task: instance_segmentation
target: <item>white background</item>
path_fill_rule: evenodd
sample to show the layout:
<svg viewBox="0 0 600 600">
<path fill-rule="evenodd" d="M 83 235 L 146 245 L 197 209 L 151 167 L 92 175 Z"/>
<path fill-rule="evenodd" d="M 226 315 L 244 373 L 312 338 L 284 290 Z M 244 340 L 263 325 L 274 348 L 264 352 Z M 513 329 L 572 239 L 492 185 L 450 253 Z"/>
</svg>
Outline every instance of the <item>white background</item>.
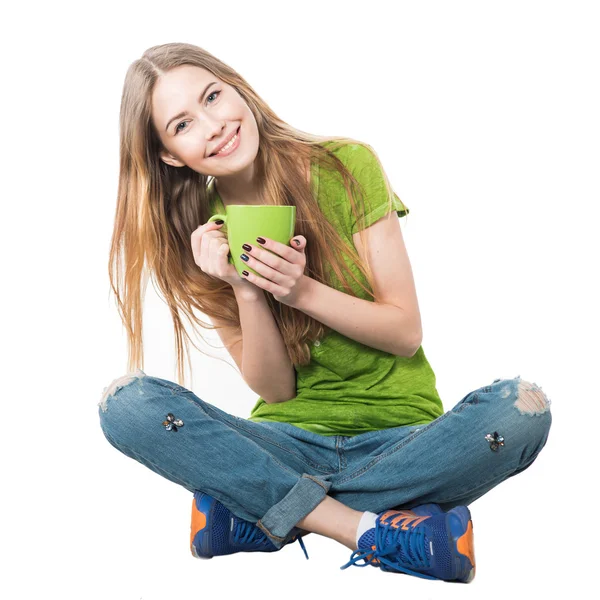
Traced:
<svg viewBox="0 0 600 600">
<path fill-rule="evenodd" d="M 557 591 L 578 597 L 591 583 L 598 532 L 592 484 L 597 481 L 598 339 L 599 93 L 599 14 L 597 2 L 310 2 L 145 2 L 109 5 L 56 2 L 2 9 L 2 116 L 3 412 L 3 472 L 1 557 L 5 598 L 102 598 L 119 599 L 210 598 L 304 598 L 308 596 L 437 598 L 486 597 L 522 598 Z M 191 494 L 114 450 L 101 434 L 96 405 L 105 386 L 126 371 L 126 337 L 108 288 L 107 261 L 117 193 L 119 105 L 125 71 L 149 46 L 176 41 L 200 45 L 239 71 L 282 119 L 307 132 L 358 138 L 375 148 L 395 190 L 412 212 L 401 223 L 415 277 L 424 330 L 423 345 L 447 411 L 468 392 L 499 378 L 520 377 L 539 384 L 552 401 L 553 423 L 548 443 L 530 470 L 499 485 L 472 505 L 478 573 L 471 585 L 455 585 L 367 568 L 338 569 L 352 553 L 335 541 L 313 534 L 305 538 L 310 562 L 296 543 L 272 554 L 247 553 L 199 561 L 188 552 Z M 231 366 L 194 350 L 192 389 L 199 397 L 231 413 L 246 418 L 257 397 Z M 150 285 L 145 303 L 145 373 L 175 381 L 174 337 L 167 306 Z M 226 352 L 203 345 L 204 351 L 233 363 Z M 216 333 L 205 336 L 219 346 Z"/>
</svg>

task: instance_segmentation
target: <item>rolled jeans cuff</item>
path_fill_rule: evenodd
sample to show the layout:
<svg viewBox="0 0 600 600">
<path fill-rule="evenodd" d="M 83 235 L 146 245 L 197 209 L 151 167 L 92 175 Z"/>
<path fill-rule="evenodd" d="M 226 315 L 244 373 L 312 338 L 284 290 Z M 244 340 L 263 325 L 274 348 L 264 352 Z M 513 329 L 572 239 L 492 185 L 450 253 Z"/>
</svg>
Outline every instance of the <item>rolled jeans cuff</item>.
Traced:
<svg viewBox="0 0 600 600">
<path fill-rule="evenodd" d="M 267 512 L 256 524 L 269 538 L 272 543 L 279 549 L 285 544 L 290 537 L 290 533 L 296 533 L 300 530 L 295 527 L 296 523 L 308 515 L 325 497 L 331 486 L 331 482 L 322 477 L 304 474 L 282 500 L 270 508 Z"/>
</svg>

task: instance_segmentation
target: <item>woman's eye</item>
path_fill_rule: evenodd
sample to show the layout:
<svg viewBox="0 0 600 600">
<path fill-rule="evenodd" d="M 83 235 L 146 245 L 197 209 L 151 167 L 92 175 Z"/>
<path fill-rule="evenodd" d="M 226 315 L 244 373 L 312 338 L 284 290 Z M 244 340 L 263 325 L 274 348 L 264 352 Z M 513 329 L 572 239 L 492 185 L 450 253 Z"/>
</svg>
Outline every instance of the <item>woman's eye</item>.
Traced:
<svg viewBox="0 0 600 600">
<path fill-rule="evenodd" d="M 178 132 L 182 130 L 178 129 L 180 128 L 178 127 L 184 123 L 186 123 L 189 121 L 184 121 L 180 123 L 176 126 L 175 130 L 175 134 L 176 136 Z"/>
<path fill-rule="evenodd" d="M 215 91 L 208 95 L 207 97 L 207 101 L 208 99 L 209 98 L 215 94 L 220 94 L 220 91 Z"/>
<path fill-rule="evenodd" d="M 183 124 L 189 122 L 187 121 L 183 121 L 176 126 L 175 130 L 175 134 L 176 136 L 178 132 L 183 130 L 184 129 L 179 129 L 179 126 Z M 212 96 L 216 94 L 220 94 L 220 91 L 215 91 L 208 95 L 207 97 L 207 101 Z"/>
</svg>

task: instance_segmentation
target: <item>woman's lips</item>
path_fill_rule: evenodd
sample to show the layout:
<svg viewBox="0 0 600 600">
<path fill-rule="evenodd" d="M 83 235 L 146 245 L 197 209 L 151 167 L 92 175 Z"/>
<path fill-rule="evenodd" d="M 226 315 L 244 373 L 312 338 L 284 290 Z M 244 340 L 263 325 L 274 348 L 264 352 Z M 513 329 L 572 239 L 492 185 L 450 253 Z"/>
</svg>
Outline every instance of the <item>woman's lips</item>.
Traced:
<svg viewBox="0 0 600 600">
<path fill-rule="evenodd" d="M 225 157 L 229 155 L 233 152 L 239 147 L 241 135 L 241 124 L 234 135 L 234 137 L 237 136 L 237 137 L 232 147 L 225 151 L 224 152 L 212 154 L 210 157 Z"/>
</svg>

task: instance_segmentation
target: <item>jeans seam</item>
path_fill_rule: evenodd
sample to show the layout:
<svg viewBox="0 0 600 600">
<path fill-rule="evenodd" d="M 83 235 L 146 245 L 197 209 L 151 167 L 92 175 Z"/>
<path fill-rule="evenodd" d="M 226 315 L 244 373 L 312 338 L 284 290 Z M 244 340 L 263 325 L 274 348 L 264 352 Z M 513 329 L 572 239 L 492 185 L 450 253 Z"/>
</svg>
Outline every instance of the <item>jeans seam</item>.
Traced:
<svg viewBox="0 0 600 600">
<path fill-rule="evenodd" d="M 473 393 L 473 396 L 467 401 L 463 402 L 457 407 L 453 408 L 423 427 L 413 432 L 400 442 L 383 454 L 377 456 L 369 463 L 356 472 L 352 473 L 346 477 L 335 481 L 335 485 L 340 485 L 352 480 L 362 475 L 367 471 L 374 467 L 377 463 L 386 458 L 400 449 L 433 426 L 448 417 L 452 414 L 456 414 L 462 412 L 466 406 L 474 405 L 479 402 L 479 398 L 478 393 Z"/>
<path fill-rule="evenodd" d="M 488 480 L 477 485 L 473 487 L 467 488 L 456 493 L 453 499 L 445 501 L 445 503 L 451 503 L 461 498 L 466 495 L 470 495 L 476 492 L 481 488 L 486 486 L 490 484 L 490 480 L 504 477 L 513 473 L 519 469 L 509 469 L 494 477 L 492 477 Z M 531 465 L 537 457 L 537 453 L 532 460 L 525 466 Z"/>
<path fill-rule="evenodd" d="M 296 458 L 301 462 L 307 466 L 323 472 L 323 474 L 329 475 L 332 474 L 331 467 L 320 465 L 309 460 L 283 446 L 277 442 L 270 439 L 243 426 L 244 419 L 233 416 L 234 419 L 238 419 L 240 420 L 229 423 L 231 426 L 246 432 L 251 436 L 256 437 L 260 439 L 276 446 L 283 451 L 288 453 Z M 213 417 L 221 420 L 221 416 L 216 413 L 215 412 Z M 210 411 L 210 406 L 206 408 Z"/>
<path fill-rule="evenodd" d="M 285 540 L 285 537 L 276 536 L 269 531 L 264 524 L 263 524 L 261 519 L 259 519 L 256 524 L 257 527 L 263 531 L 270 537 L 277 540 L 277 541 L 281 542 Z"/>
<path fill-rule="evenodd" d="M 311 479 L 313 481 L 318 484 L 327 492 L 328 492 L 328 488 L 320 481 L 314 477 L 308 474 L 303 474 L 303 477 Z"/>
<path fill-rule="evenodd" d="M 170 390 L 173 394 L 178 393 L 192 393 L 191 391 L 184 387 L 172 382 L 167 382 L 158 378 L 152 376 L 146 375 L 146 379 L 152 379 L 153 383 L 166 388 Z"/>
</svg>

